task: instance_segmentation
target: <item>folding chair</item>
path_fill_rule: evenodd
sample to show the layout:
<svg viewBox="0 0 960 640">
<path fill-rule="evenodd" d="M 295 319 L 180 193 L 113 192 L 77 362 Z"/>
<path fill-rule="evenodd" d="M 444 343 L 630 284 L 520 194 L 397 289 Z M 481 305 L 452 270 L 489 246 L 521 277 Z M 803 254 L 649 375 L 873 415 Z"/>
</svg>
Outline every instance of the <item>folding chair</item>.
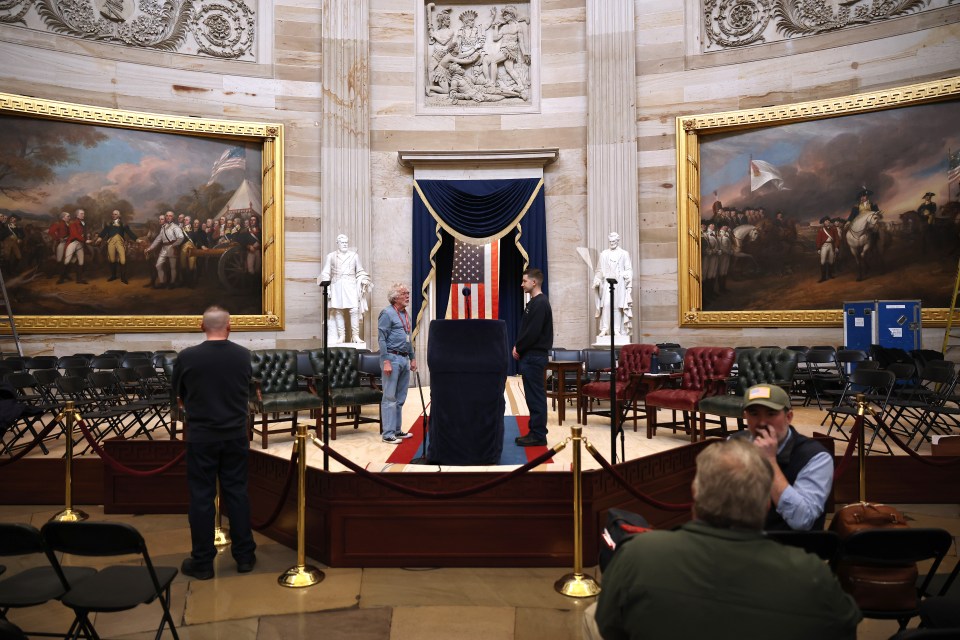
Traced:
<svg viewBox="0 0 960 640">
<path fill-rule="evenodd" d="M 766 537 L 785 545 L 799 548 L 816 555 L 823 560 L 828 561 L 833 560 L 839 547 L 840 539 L 836 532 L 830 531 L 819 531 L 815 530 L 807 531 L 772 531 L 765 531 Z"/>
<path fill-rule="evenodd" d="M 0 620 L 5 620 L 9 610 L 13 608 L 22 608 L 40 605 L 52 600 L 60 599 L 72 586 L 78 584 L 96 573 L 96 569 L 85 567 L 62 567 L 54 554 L 48 547 L 39 530 L 28 524 L 0 523 L 0 557 L 39 555 L 45 558 L 43 565 L 31 567 L 0 580 Z M 64 634 L 32 632 L 28 635 L 60 637 Z"/>
<path fill-rule="evenodd" d="M 829 419 L 831 423 L 827 433 L 828 437 L 836 427 L 843 439 L 850 439 L 842 427 L 847 421 L 855 418 L 858 410 L 854 400 L 858 393 L 864 393 L 866 400 L 873 404 L 880 418 L 887 414 L 891 394 L 895 385 L 895 373 L 885 370 L 873 370 L 859 367 L 851 376 L 847 385 L 836 405 L 827 409 L 822 425 Z M 869 412 L 864 417 L 864 428 L 873 428 L 874 432 L 867 446 L 867 453 L 871 450 L 877 435 L 878 426 L 874 422 Z M 884 438 L 880 439 L 892 455 L 892 453 Z"/>
<path fill-rule="evenodd" d="M 75 584 L 61 598 L 62 603 L 74 610 L 76 617 L 72 638 L 77 638 L 82 634 L 90 638 L 98 637 L 90 617 L 91 613 L 124 611 L 159 600 L 163 612 L 156 636 L 158 640 L 167 624 L 175 640 L 179 638 L 169 607 L 171 583 L 179 571 L 173 567 L 154 567 L 141 534 L 133 526 L 123 523 L 95 522 L 52 522 L 45 524 L 41 532 L 50 549 L 74 555 L 103 557 L 136 554 L 142 557 L 143 565 L 112 565 L 102 569 L 94 575 Z"/>
<path fill-rule="evenodd" d="M 3 439 L 0 443 L 0 453 L 10 452 L 18 440 L 28 435 L 37 439 L 44 426 L 43 416 L 52 412 L 56 413 L 60 406 L 48 404 L 39 390 L 39 385 L 32 374 L 25 372 L 13 372 L 8 375 L 0 386 L 0 404 L 14 403 L 19 405 L 19 409 L 10 407 L 13 413 L 19 412 L 19 416 L 10 424 L 8 429 L 3 435 Z M 41 440 L 39 446 L 44 455 L 50 453 Z M 10 395 L 11 390 L 15 395 Z"/>
<path fill-rule="evenodd" d="M 833 564 L 844 589 L 853 596 L 865 617 L 877 619 L 896 619 L 901 629 L 905 628 L 910 619 L 918 615 L 920 602 L 939 566 L 953 542 L 953 537 L 948 531 L 936 528 L 888 528 L 858 531 L 842 540 Z M 877 607 L 877 597 L 865 600 L 873 594 L 859 590 L 857 583 L 847 577 L 848 573 L 843 568 L 852 565 L 876 569 L 882 581 L 882 572 L 886 569 L 908 566 L 916 562 L 933 559 L 933 562 L 916 590 L 910 606 L 896 607 Z"/>
</svg>

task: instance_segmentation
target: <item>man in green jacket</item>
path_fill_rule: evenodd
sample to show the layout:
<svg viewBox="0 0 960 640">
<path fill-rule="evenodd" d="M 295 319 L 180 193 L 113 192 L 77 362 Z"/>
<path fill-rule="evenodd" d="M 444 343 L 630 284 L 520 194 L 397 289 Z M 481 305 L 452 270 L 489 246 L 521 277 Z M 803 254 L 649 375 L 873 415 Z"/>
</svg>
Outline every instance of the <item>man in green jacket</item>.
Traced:
<svg viewBox="0 0 960 640">
<path fill-rule="evenodd" d="M 699 455 L 692 489 L 694 498 L 693 520 L 675 531 L 654 531 L 638 535 L 619 547 L 604 576 L 595 615 L 597 628 L 604 640 L 708 637 L 712 639 L 775 638 L 782 640 L 855 638 L 861 614 L 852 598 L 843 591 L 826 564 L 813 555 L 765 538 L 761 531 L 769 504 L 773 472 L 770 464 L 750 442 L 732 440 L 711 445 Z"/>
</svg>

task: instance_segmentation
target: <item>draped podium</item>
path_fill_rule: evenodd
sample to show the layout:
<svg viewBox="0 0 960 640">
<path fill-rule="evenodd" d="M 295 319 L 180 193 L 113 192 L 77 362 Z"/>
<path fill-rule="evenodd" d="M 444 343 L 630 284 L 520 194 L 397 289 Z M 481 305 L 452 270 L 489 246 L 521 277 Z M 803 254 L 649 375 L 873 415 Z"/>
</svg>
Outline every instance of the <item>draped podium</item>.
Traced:
<svg viewBox="0 0 960 640">
<path fill-rule="evenodd" d="M 499 319 L 505 321 L 508 348 L 515 343 L 524 304 L 523 293 L 520 285 L 523 270 L 531 266 L 541 269 L 545 275 L 544 292 L 548 294 L 547 254 L 543 178 L 493 180 L 415 180 L 413 200 L 413 280 L 411 308 L 416 320 L 414 339 L 418 336 L 430 301 L 430 285 L 432 281 L 438 298 L 433 301 L 435 319 L 445 318 L 453 268 L 454 239 L 474 244 L 499 243 Z M 509 357 L 508 373 L 515 373 L 516 363 Z"/>
<path fill-rule="evenodd" d="M 445 465 L 495 465 L 500 463 L 503 444 L 505 403 L 504 392 L 509 358 L 506 339 L 506 326 L 502 320 L 434 320 L 430 323 L 427 361 L 431 372 L 431 410 L 427 458 L 430 462 Z"/>
</svg>

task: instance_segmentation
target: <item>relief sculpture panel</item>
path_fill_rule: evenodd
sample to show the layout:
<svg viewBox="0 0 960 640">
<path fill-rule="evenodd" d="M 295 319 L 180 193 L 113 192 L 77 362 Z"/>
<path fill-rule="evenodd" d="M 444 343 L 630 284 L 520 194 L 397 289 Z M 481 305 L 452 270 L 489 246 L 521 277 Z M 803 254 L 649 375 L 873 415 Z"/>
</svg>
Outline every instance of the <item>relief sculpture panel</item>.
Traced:
<svg viewBox="0 0 960 640">
<path fill-rule="evenodd" d="M 255 61 L 256 0 L 1 0 L 0 5 L 0 25 L 11 25 L 99 42 L 216 58 Z"/>
<path fill-rule="evenodd" d="M 418 103 L 422 113 L 495 113 L 536 111 L 539 105 L 539 75 L 538 71 L 539 35 L 536 1 L 503 5 L 470 3 L 448 4 L 424 3 L 418 19 L 418 42 L 421 49 L 418 53 Z"/>
<path fill-rule="evenodd" d="M 703 27 L 702 52 L 709 52 L 780 41 L 867 25 L 920 12 L 924 12 L 949 6 L 952 0 L 704 0 L 702 4 Z"/>
</svg>

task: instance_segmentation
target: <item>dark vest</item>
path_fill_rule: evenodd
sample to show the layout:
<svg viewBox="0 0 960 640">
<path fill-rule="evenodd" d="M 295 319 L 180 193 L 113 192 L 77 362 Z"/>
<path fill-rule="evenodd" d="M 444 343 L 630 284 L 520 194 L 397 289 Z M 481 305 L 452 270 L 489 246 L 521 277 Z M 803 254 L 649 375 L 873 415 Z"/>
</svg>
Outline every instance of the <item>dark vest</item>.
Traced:
<svg viewBox="0 0 960 640">
<path fill-rule="evenodd" d="M 777 455 L 777 463 L 790 485 L 793 485 L 798 475 L 813 456 L 826 450 L 821 444 L 800 434 L 792 426 L 789 427 L 791 435 L 786 445 Z M 775 508 L 771 507 L 764 526 L 764 530 L 790 530 L 789 526 Z M 825 521 L 825 510 L 813 523 L 811 530 L 823 530 Z"/>
</svg>

